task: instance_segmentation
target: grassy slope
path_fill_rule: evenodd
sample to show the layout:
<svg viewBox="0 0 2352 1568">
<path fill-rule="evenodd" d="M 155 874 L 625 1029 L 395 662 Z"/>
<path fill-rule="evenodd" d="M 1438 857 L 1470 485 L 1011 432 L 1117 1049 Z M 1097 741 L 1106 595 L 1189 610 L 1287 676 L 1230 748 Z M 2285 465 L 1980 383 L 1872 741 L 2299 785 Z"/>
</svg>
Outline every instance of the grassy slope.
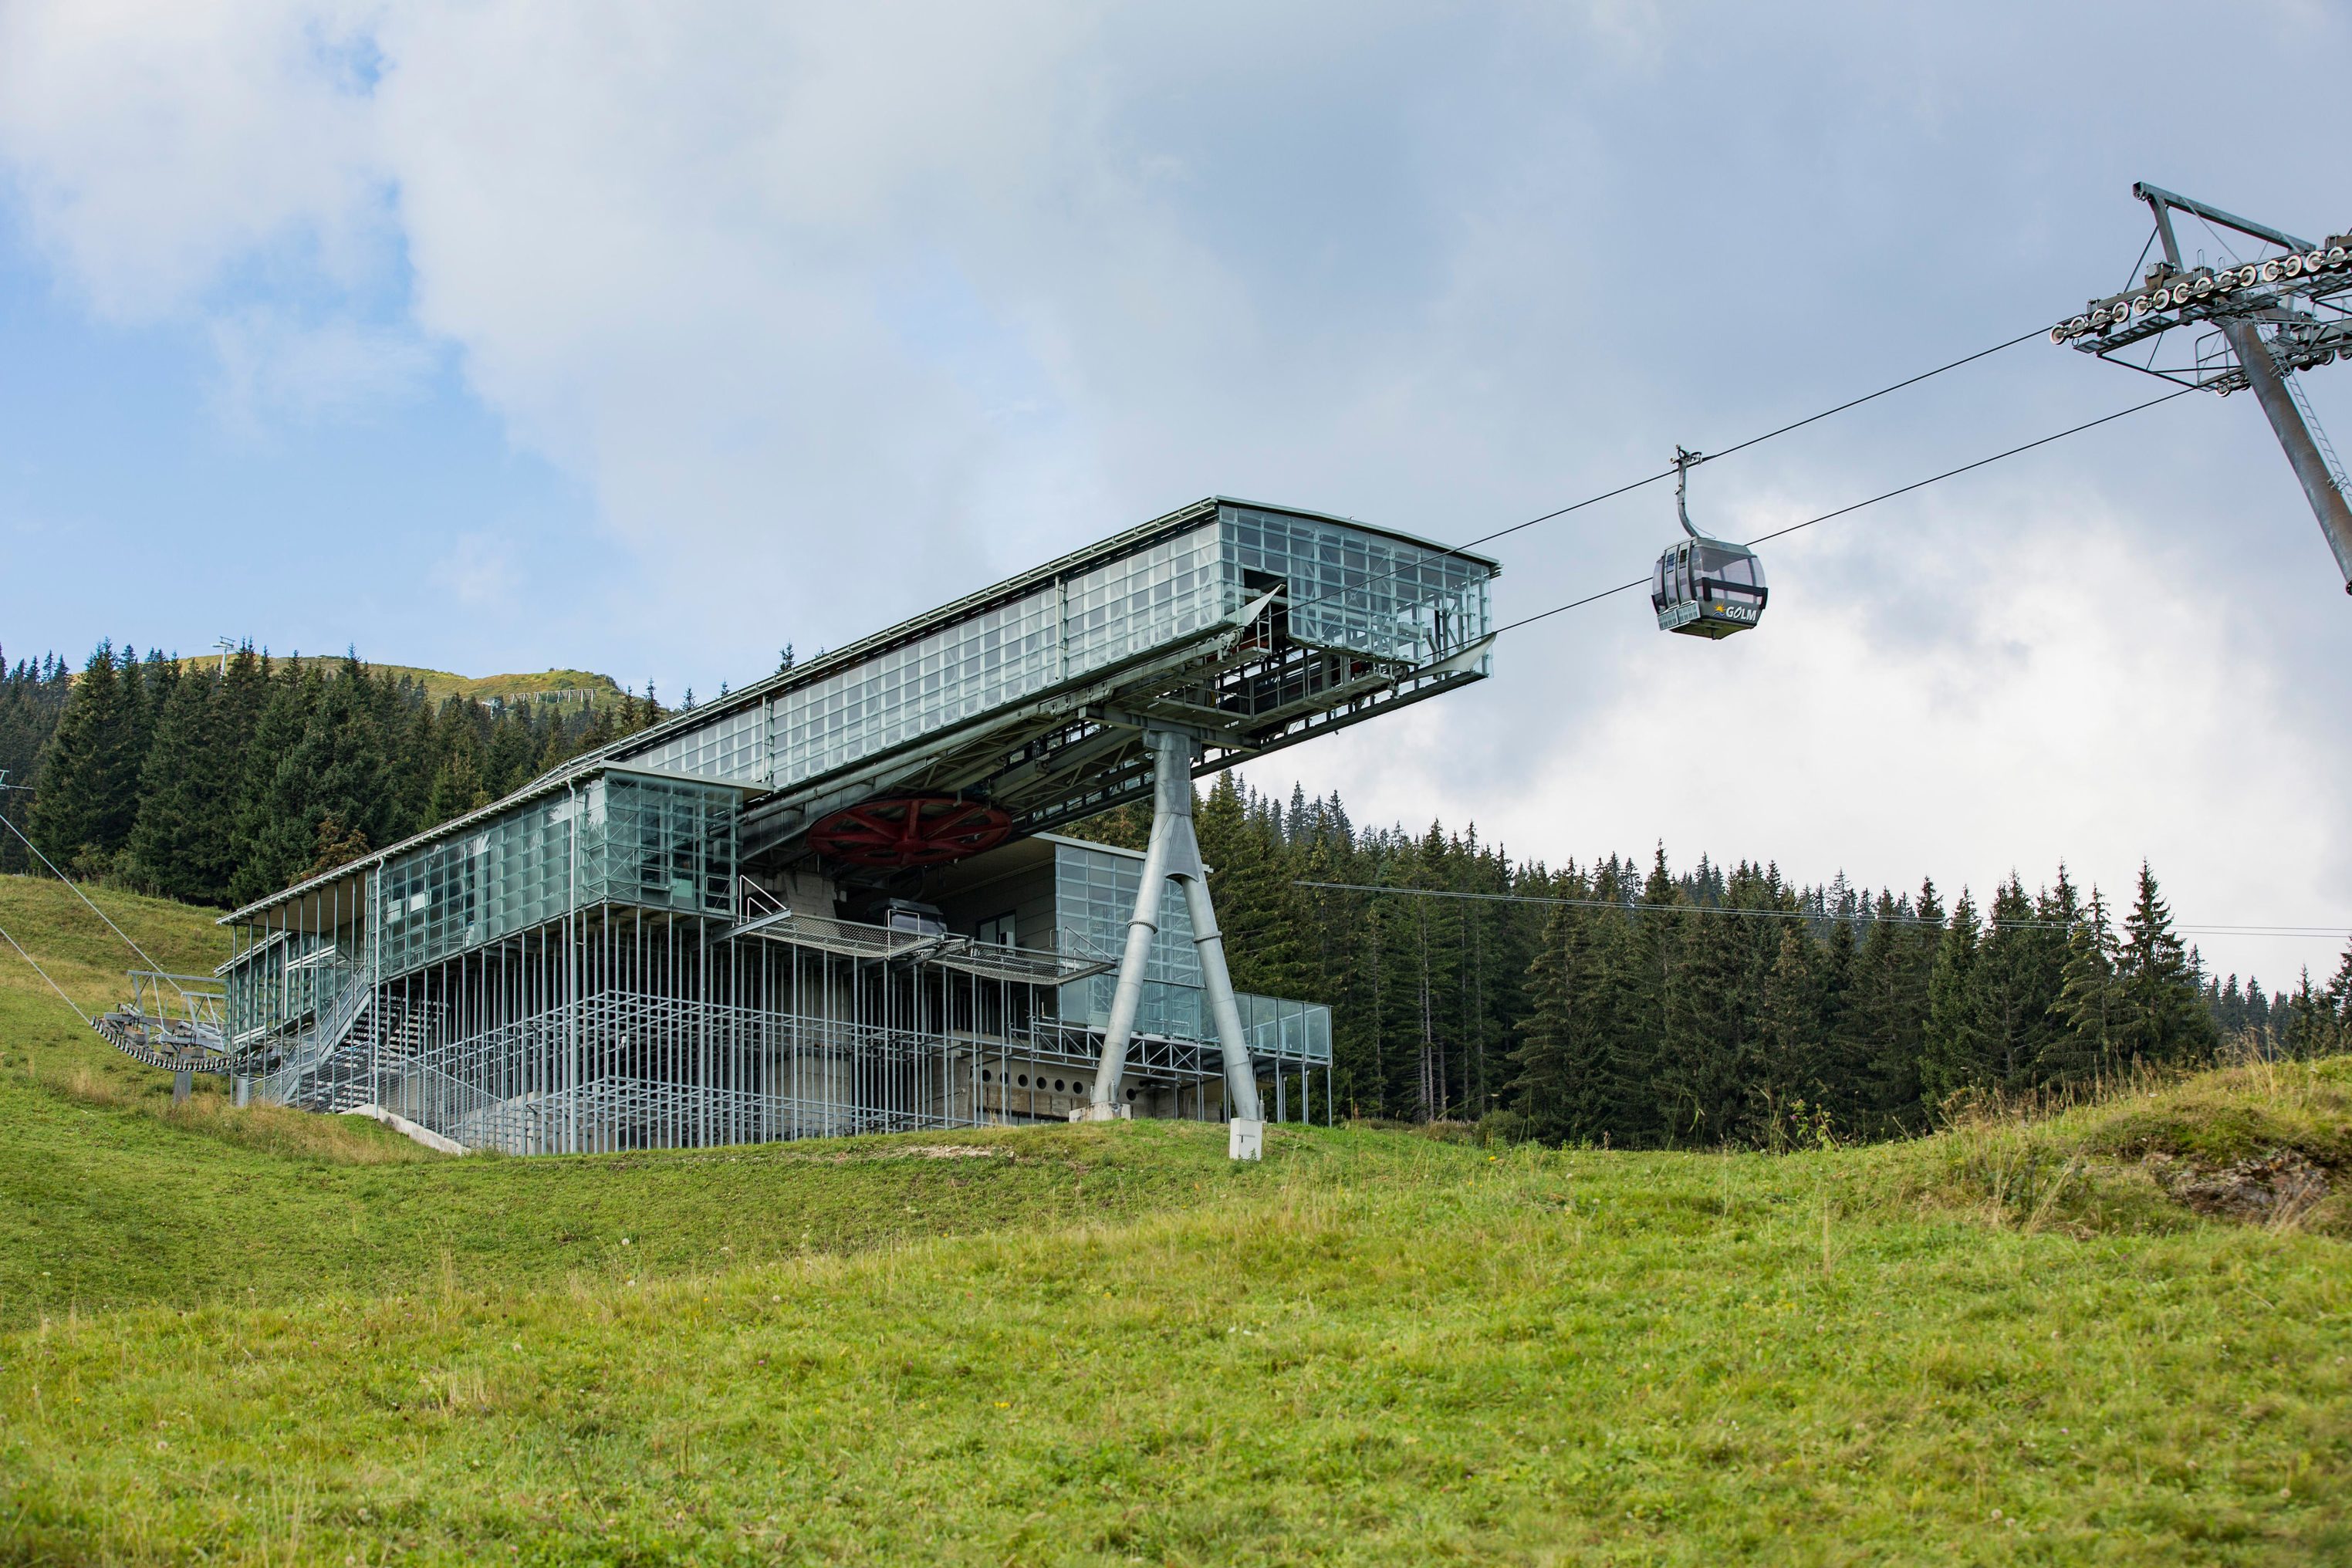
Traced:
<svg viewBox="0 0 2352 1568">
<path fill-rule="evenodd" d="M 370 668 L 396 679 L 404 675 L 417 681 L 435 700 L 458 695 L 486 701 L 495 698 L 511 701 L 553 692 L 593 692 L 588 700 L 600 703 L 616 700 L 623 695 L 619 684 L 609 676 L 578 669 L 551 669 L 541 672 L 511 673 L 473 678 L 415 667 L 376 665 Z"/>
<path fill-rule="evenodd" d="M 371 662 L 368 667 L 373 671 L 396 679 L 404 676 L 417 682 L 435 702 L 457 695 L 487 701 L 496 698 L 510 701 L 552 692 L 591 692 L 587 700 L 599 705 L 620 699 L 623 689 L 609 676 L 580 669 L 558 669 L 471 678 L 435 669 Z M 331 669 L 341 664 L 341 655 L 303 655 L 299 661 L 303 666 Z M 184 667 L 216 664 L 217 656 L 192 656 L 180 660 Z"/>
<path fill-rule="evenodd" d="M 2187 1216 L 2109 1152 L 2218 1138 L 2228 1147 L 2343 1136 L 2347 1076 L 2217 1079 L 2032 1125 L 1990 1123 L 1911 1147 L 1768 1157 L 1482 1151 L 1385 1131 L 1278 1129 L 1263 1168 L 1228 1169 L 1217 1129 L 1157 1123 L 564 1161 L 384 1159 L 380 1129 L 310 1144 L 225 1110 L 171 1121 L 154 1095 L 58 1088 L 56 1072 L 89 1071 L 69 1026 L 35 1049 L 68 1066 L 24 1073 L 27 995 L 0 981 L 0 1561 L 1291 1561 L 2352 1563 L 2352 1382 L 2344 1244 L 2310 1229 L 2275 1233 Z M 18 933 L 32 890 L 0 886 L 0 921 Z M 940 1142 L 992 1153 L 926 1158 Z"/>
</svg>

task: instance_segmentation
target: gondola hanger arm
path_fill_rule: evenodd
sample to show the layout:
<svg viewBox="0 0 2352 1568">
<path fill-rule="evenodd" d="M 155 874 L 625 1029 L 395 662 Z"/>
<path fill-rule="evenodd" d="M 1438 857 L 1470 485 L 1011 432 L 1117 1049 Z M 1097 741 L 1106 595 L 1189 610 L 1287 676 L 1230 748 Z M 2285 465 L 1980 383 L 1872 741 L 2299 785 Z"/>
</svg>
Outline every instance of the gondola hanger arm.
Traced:
<svg viewBox="0 0 2352 1568">
<path fill-rule="evenodd" d="M 1674 466 L 1676 475 L 1676 498 L 1678 517 L 1686 533 L 1695 540 L 1705 537 L 1695 528 L 1686 513 L 1686 489 L 1688 469 L 1706 460 L 1703 453 L 1684 448 L 1676 445 Z"/>
</svg>

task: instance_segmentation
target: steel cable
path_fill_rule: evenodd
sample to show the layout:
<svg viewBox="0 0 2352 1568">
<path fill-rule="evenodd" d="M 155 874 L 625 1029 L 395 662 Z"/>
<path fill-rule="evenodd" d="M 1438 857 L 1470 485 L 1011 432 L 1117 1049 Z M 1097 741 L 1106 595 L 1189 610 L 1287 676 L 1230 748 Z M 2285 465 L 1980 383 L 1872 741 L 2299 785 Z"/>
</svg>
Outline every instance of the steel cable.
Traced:
<svg viewBox="0 0 2352 1568">
<path fill-rule="evenodd" d="M 63 989 L 4 928 L 0 928 L 0 941 L 5 941 L 64 1002 L 86 1026 L 96 1027 L 94 1020 L 81 1009 Z"/>
<path fill-rule="evenodd" d="M 1747 439 L 1700 458 L 1701 463 L 1717 460 L 2044 335 L 2046 328 L 2036 329 Z M 1439 558 L 1457 557 L 1476 547 L 1606 501 L 1674 476 L 1676 470 L 1671 468 L 1454 546 L 1440 548 Z M 1392 577 L 1407 567 L 1402 563 L 1360 583 L 1320 595 L 1288 601 L 1288 607 L 1295 609 L 1363 590 Z"/>
<path fill-rule="evenodd" d="M 1633 912 L 1717 914 L 1776 920 L 1874 921 L 1945 930 L 1948 923 L 1915 915 L 1880 915 L 1866 907 L 1852 911 L 1759 909 L 1727 905 L 1676 904 L 1480 892 L 1297 879 L 1292 885 L 1307 889 L 1477 901 L 1612 910 Z M 2276 925 L 2177 924 L 2171 929 L 2182 934 L 2334 939 L 2352 934 L 2352 927 L 2308 927 Z M 2072 930 L 2068 922 L 2032 919 L 1996 922 L 2003 929 Z"/>
<path fill-rule="evenodd" d="M 2201 389 L 2190 387 L 2171 392 L 1873 497 L 1744 542 L 1751 547 L 1856 511 L 2143 411 Z M 1653 580 L 1647 575 L 1509 622 L 1492 630 L 1486 637 L 1496 637 L 1647 584 Z"/>
<path fill-rule="evenodd" d="M 186 993 L 176 978 L 163 972 L 163 967 L 102 910 L 82 892 L 79 887 L 63 874 L 17 826 L 0 816 L 0 825 L 4 825 L 86 906 L 134 952 L 150 965 L 151 972 L 170 984 L 184 996 Z"/>
</svg>

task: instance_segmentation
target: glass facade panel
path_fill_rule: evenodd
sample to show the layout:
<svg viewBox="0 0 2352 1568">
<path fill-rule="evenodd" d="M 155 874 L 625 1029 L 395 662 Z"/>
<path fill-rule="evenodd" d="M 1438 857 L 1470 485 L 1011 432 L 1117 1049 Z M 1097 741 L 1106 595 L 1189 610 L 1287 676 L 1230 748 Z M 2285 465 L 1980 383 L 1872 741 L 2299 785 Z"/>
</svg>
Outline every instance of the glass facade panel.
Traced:
<svg viewBox="0 0 2352 1568">
<path fill-rule="evenodd" d="M 571 795 L 550 797 L 500 815 L 465 836 L 426 846 L 386 864 L 379 885 L 382 974 L 394 976 L 558 917 L 572 905 L 611 901 L 719 916 L 730 912 L 734 868 L 735 791 L 610 773 Z"/>
<path fill-rule="evenodd" d="M 1200 634 L 1243 604 L 1238 575 L 1232 568 L 1220 521 L 1208 521 L 1140 552 L 1102 564 L 1068 581 L 1063 635 L 1068 675 L 1089 673 Z"/>
<path fill-rule="evenodd" d="M 981 613 L 809 685 L 791 689 L 772 699 L 772 784 L 779 786 L 814 777 L 887 748 L 1020 701 L 1059 680 L 1058 588 L 1051 584 L 1013 602 Z"/>
<path fill-rule="evenodd" d="M 1115 963 L 1121 956 L 1141 877 L 1142 861 L 1129 856 L 1058 843 L 1055 847 L 1057 945 L 1062 952 Z M 1213 1038 L 1203 1000 L 1203 984 L 1188 909 L 1181 893 L 1172 883 L 1163 886 L 1159 927 L 1146 966 L 1144 993 L 1136 1025 L 1138 1032 L 1195 1040 Z M 1097 1028 L 1107 1027 L 1116 989 L 1116 974 L 1108 971 L 1061 987 L 1062 1018 Z"/>
<path fill-rule="evenodd" d="M 752 707 L 724 716 L 708 726 L 686 732 L 636 759 L 644 767 L 747 784 L 763 783 L 768 774 L 767 719 L 764 707 Z"/>
<path fill-rule="evenodd" d="M 1489 626 L 1486 564 L 1340 523 L 1227 503 L 1213 517 L 1137 552 L 1096 565 L 812 682 L 676 736 L 636 756 L 648 768 L 780 788 L 821 776 L 866 757 L 1028 700 L 1052 688 L 1195 637 L 1247 604 L 1266 577 L 1287 583 L 1291 636 L 1307 644 L 1412 664 L 1429 663 L 1484 636 Z"/>
<path fill-rule="evenodd" d="M 361 970 L 360 933 L 351 929 L 333 936 L 312 931 L 290 930 L 263 941 L 230 968 L 225 978 L 226 1031 L 233 1041 L 255 1032 L 275 1030 L 331 1007 Z"/>
<path fill-rule="evenodd" d="M 1331 1010 L 1325 1005 L 1240 993 L 1236 999 L 1252 1055 L 1267 1058 L 1279 1057 L 1291 1060 L 1329 1061 L 1331 1043 Z"/>
<path fill-rule="evenodd" d="M 1057 923 L 1060 950 L 1114 962 L 1123 951 L 1128 923 L 1140 880 L 1143 862 L 1129 856 L 1059 843 L 1055 846 Z M 1145 990 L 1136 1026 L 1138 1032 L 1205 1043 L 1216 1040 L 1186 902 L 1172 882 L 1163 889 L 1159 930 L 1147 962 Z M 1244 1034 L 1255 1054 L 1328 1061 L 1331 1038 L 1330 1009 L 1324 1005 L 1236 993 Z M 1065 1021 L 1107 1028 L 1116 987 L 1116 973 L 1104 973 L 1062 987 L 1061 1010 Z"/>
<path fill-rule="evenodd" d="M 1427 663 L 1477 639 L 1487 632 L 1489 566 L 1440 551 L 1327 521 L 1228 505 L 1220 510 L 1225 546 L 1237 592 L 1244 571 L 1281 579 L 1288 585 L 1290 635 L 1300 642 L 1414 664 Z"/>
</svg>

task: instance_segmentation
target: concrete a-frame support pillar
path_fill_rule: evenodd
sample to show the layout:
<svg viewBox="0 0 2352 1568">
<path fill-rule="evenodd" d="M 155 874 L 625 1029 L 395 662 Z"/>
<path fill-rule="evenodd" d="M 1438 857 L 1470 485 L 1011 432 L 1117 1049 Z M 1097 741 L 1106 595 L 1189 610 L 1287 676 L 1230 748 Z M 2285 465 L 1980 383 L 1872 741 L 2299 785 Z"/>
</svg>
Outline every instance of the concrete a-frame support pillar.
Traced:
<svg viewBox="0 0 2352 1568">
<path fill-rule="evenodd" d="M 1116 992 L 1088 1113 L 1089 1120 L 1109 1120 L 1120 1113 L 1119 1087 L 1139 1006 L 1151 943 L 1157 935 L 1164 885 L 1171 879 L 1181 885 L 1186 900 L 1210 1008 L 1222 1051 L 1229 1125 L 1229 1156 L 1239 1160 L 1262 1156 L 1264 1124 L 1255 1076 L 1194 832 L 1192 812 L 1192 741 L 1180 733 L 1152 730 L 1144 739 L 1153 759 L 1154 812 L 1144 866 L 1118 970 Z"/>
</svg>

